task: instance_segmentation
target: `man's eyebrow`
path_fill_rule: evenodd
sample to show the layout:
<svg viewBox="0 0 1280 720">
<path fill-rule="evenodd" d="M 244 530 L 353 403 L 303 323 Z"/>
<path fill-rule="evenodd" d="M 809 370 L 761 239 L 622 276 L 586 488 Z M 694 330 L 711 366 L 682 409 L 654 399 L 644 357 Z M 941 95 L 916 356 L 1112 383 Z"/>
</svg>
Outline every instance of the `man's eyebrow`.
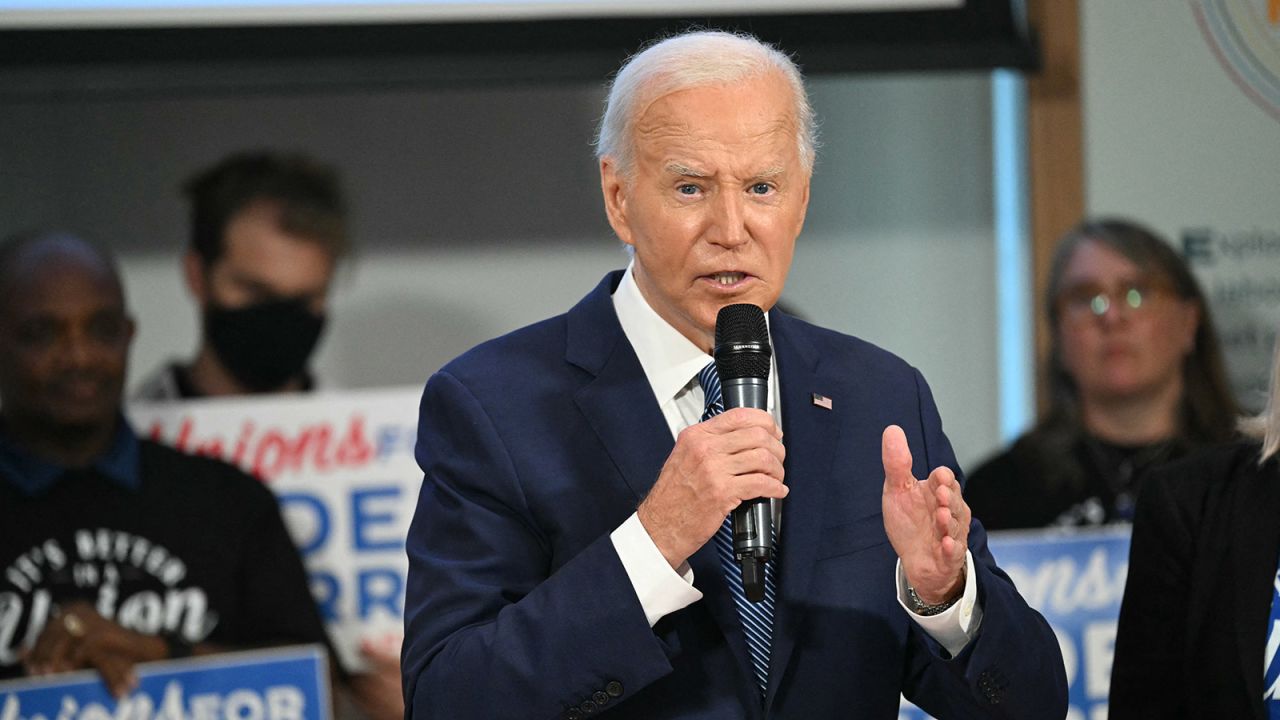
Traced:
<svg viewBox="0 0 1280 720">
<path fill-rule="evenodd" d="M 702 178 L 710 176 L 709 174 L 678 162 L 671 162 L 666 165 L 665 169 L 667 173 L 681 176 Z"/>
<path fill-rule="evenodd" d="M 757 179 L 761 180 L 774 178 L 785 173 L 785 167 L 778 165 L 766 168 L 759 172 L 753 175 L 753 179 Z"/>
</svg>

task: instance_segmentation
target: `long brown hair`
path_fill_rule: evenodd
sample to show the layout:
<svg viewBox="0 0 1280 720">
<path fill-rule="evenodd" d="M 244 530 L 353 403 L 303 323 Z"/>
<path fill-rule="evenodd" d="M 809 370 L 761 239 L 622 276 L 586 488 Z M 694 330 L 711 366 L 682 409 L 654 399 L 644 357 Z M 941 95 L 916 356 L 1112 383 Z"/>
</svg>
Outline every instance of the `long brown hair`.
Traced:
<svg viewBox="0 0 1280 720">
<path fill-rule="evenodd" d="M 1066 453 L 1084 433 L 1078 388 L 1062 363 L 1059 331 L 1061 319 L 1058 304 L 1066 268 L 1078 248 L 1086 242 L 1094 242 L 1118 252 L 1143 271 L 1166 283 L 1177 296 L 1195 304 L 1200 314 L 1193 348 L 1182 364 L 1183 390 L 1176 439 L 1189 448 L 1230 439 L 1235 432 L 1239 409 L 1227 380 L 1220 344 L 1204 294 L 1186 264 L 1167 242 L 1150 229 L 1131 221 L 1117 218 L 1085 219 L 1065 234 L 1054 252 L 1044 303 L 1052 329 L 1051 349 L 1047 364 L 1049 403 L 1047 411 L 1030 435 L 1045 451 Z"/>
</svg>

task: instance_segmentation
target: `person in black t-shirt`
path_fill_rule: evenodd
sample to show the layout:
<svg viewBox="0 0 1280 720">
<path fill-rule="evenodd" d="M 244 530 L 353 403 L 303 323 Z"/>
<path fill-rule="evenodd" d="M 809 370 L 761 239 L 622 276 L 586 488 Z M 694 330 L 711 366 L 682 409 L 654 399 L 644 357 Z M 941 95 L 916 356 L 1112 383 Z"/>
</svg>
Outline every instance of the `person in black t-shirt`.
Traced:
<svg viewBox="0 0 1280 720">
<path fill-rule="evenodd" d="M 1132 520 L 1139 483 L 1150 467 L 1181 456 L 1193 448 L 1231 438 L 1238 411 L 1225 376 L 1219 344 L 1203 293 L 1188 268 L 1167 242 L 1148 229 L 1123 219 L 1085 220 L 1066 235 L 1055 250 L 1045 301 L 1053 334 L 1049 371 L 1050 406 L 1038 424 L 1009 448 L 970 473 L 964 494 L 973 512 L 989 530 L 1051 526 L 1088 526 Z"/>
<path fill-rule="evenodd" d="M 274 496 L 258 481 L 222 461 L 187 456 L 135 436 L 120 411 L 127 353 L 134 331 L 115 264 L 103 251 L 72 235 L 22 235 L 0 243 L 0 417 L 0 589 L 0 678 L 94 668 L 117 697 L 131 690 L 135 663 L 236 648 L 326 641 L 322 621 L 310 594 L 301 560 L 285 529 Z"/>
</svg>

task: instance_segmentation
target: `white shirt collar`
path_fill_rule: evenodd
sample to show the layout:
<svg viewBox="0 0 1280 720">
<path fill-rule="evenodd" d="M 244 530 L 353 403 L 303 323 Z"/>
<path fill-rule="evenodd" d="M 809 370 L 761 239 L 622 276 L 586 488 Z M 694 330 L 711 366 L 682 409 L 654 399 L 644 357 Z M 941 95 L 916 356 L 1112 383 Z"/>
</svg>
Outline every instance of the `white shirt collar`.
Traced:
<svg viewBox="0 0 1280 720">
<path fill-rule="evenodd" d="M 612 296 L 613 305 L 623 330 L 635 352 L 657 400 L 662 405 L 677 397 L 707 364 L 713 362 L 713 357 L 696 346 L 653 310 L 643 296 L 634 280 L 632 262 L 627 268 Z M 779 389 L 775 358 L 770 367 L 768 409 L 780 423 L 777 400 Z"/>
<path fill-rule="evenodd" d="M 637 356 L 656 398 L 662 403 L 676 396 L 713 358 L 681 334 L 654 311 L 642 295 L 633 278 L 633 266 L 629 265 L 612 296 L 613 305 L 621 325 Z"/>
</svg>

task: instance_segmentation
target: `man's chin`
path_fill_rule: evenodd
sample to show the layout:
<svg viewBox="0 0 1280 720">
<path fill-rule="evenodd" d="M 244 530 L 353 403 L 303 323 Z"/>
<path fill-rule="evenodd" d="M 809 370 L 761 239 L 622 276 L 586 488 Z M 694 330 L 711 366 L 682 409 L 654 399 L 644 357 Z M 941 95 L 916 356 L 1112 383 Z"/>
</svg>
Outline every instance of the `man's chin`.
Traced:
<svg viewBox="0 0 1280 720">
<path fill-rule="evenodd" d="M 99 405 L 90 407 L 80 406 L 56 406 L 48 408 L 44 415 L 45 425 L 51 430 L 74 434 L 81 434 L 99 430 L 106 426 L 114 425 L 119 409 L 114 405 Z"/>
</svg>

